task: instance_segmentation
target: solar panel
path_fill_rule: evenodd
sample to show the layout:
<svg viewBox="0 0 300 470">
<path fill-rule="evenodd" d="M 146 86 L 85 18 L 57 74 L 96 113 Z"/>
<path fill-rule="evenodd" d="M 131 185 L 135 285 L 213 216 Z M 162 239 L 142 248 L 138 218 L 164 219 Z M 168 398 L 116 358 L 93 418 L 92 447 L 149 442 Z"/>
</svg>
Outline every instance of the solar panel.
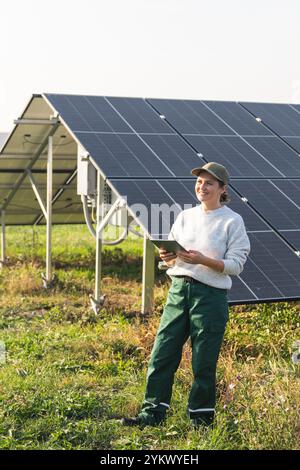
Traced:
<svg viewBox="0 0 300 470">
<path fill-rule="evenodd" d="M 299 206 L 296 205 L 292 199 L 291 199 L 276 186 L 277 180 L 234 180 L 232 183 L 233 187 L 244 197 L 246 197 L 249 203 L 277 230 L 292 229 L 300 228 L 300 213 Z"/>
<path fill-rule="evenodd" d="M 144 133 L 165 134 L 173 134 L 176 132 L 160 118 L 146 101 L 140 98 L 118 98 L 108 97 L 107 100 L 113 107 L 125 120 L 132 128 L 136 132 L 140 134 Z"/>
<path fill-rule="evenodd" d="M 300 253 L 300 229 L 296 229 L 298 230 L 282 230 L 280 231 L 280 235 L 293 247 L 296 253 Z"/>
<path fill-rule="evenodd" d="M 45 94 L 47 98 L 63 118 L 67 125 L 71 128 L 73 132 L 77 131 L 84 132 L 133 132 L 122 117 L 117 114 L 104 97 L 94 96 L 63 95 L 53 94 Z"/>
<path fill-rule="evenodd" d="M 76 177 L 69 186 L 64 184 L 76 168 L 78 142 L 88 151 L 93 162 L 116 192 L 126 198 L 130 209 L 149 235 L 166 238 L 179 210 L 199 204 L 194 192 L 195 178 L 189 173 L 192 168 L 213 160 L 223 164 L 228 168 L 231 177 L 230 184 L 231 208 L 243 217 L 251 243 L 251 254 L 240 277 L 233 277 L 233 286 L 229 293 L 230 303 L 237 303 L 300 298 L 300 259 L 295 252 L 300 250 L 300 105 L 291 105 L 185 100 L 172 100 L 47 94 L 34 97 L 22 116 L 31 119 L 48 119 L 52 113 L 59 112 L 61 123 L 54 138 L 54 193 L 59 195 L 53 205 L 53 223 L 75 223 L 83 221 L 81 202 L 76 192 Z M 15 127 L 0 157 L 0 197 L 2 202 L 30 161 L 48 129 L 47 125 L 32 126 L 28 124 Z M 13 197 L 6 211 L 6 224 L 45 222 L 27 177 Z M 47 155 L 45 150 L 33 167 L 33 175 L 39 187 L 45 192 Z"/>
<path fill-rule="evenodd" d="M 47 97 L 73 131 L 78 139 L 100 167 L 106 177 L 157 177 L 161 176 L 178 177 L 191 177 L 190 172 L 191 168 L 205 163 L 185 141 L 176 134 L 171 127 L 164 122 L 148 103 L 141 99 L 110 98 L 67 95 L 69 96 L 47 95 Z"/>
<path fill-rule="evenodd" d="M 263 103 L 248 103 L 244 102 L 240 104 L 251 113 L 255 116 L 261 119 L 263 123 L 267 125 L 271 130 L 275 132 L 282 137 L 289 136 L 300 136 L 300 122 L 299 118 L 300 116 L 296 109 L 291 106 L 287 104 Z"/>
<path fill-rule="evenodd" d="M 251 255 L 248 260 L 242 273 L 241 277 L 246 284 L 257 297 L 259 299 L 263 301 L 272 300 L 291 299 L 299 297 L 300 281 L 299 273 L 300 271 L 300 258 L 275 234 L 270 231 L 269 232 L 253 233 L 249 233 L 251 248 Z"/>
<path fill-rule="evenodd" d="M 95 161 L 99 166 L 106 177 L 150 177 L 150 178 L 164 176 L 175 177 L 174 173 L 159 157 L 155 152 L 140 139 L 138 135 L 132 134 L 109 134 L 83 133 L 75 132 L 76 136 Z"/>
<path fill-rule="evenodd" d="M 172 199 L 184 209 L 184 207 L 190 205 L 200 204 L 195 195 L 195 181 L 181 180 L 176 180 L 178 181 L 170 180 L 160 180 L 160 183 L 168 193 Z M 262 230 L 270 230 L 269 226 L 246 204 L 242 200 L 241 198 L 232 191 L 230 191 L 230 202 L 229 207 L 233 210 L 237 212 L 243 217 L 247 230 L 253 230 L 257 231 Z"/>
<path fill-rule="evenodd" d="M 226 102 L 174 100 L 148 100 L 158 112 L 164 115 L 168 121 L 206 161 L 216 161 L 226 166 L 230 173 L 231 177 L 278 177 L 291 174 L 295 167 L 297 172 L 300 162 L 296 153 L 275 136 L 240 105 L 232 102 Z"/>
<path fill-rule="evenodd" d="M 191 169 L 197 167 L 202 166 L 206 163 L 201 157 L 197 155 L 197 152 L 190 147 L 180 136 L 173 134 L 175 135 L 142 135 L 143 139 L 159 157 L 177 178 L 189 177 L 194 180 L 194 176 L 191 175 Z"/>
<path fill-rule="evenodd" d="M 232 276 L 232 288 L 229 290 L 228 295 L 228 299 L 230 304 L 232 305 L 247 302 L 254 302 L 258 300 L 258 298 L 245 283 L 241 278 L 236 276 Z"/>
<path fill-rule="evenodd" d="M 69 215 L 75 223 L 85 223 L 82 208 L 81 198 L 77 195 L 76 178 L 68 185 L 64 185 L 67 175 L 63 173 L 55 175 L 53 186 L 53 193 L 54 195 L 64 187 L 63 194 L 53 203 L 53 223 L 63 223 L 63 219 L 67 222 Z M 40 206 L 34 194 L 28 177 L 26 177 L 20 189 L 14 195 L 6 211 L 6 225 L 18 225 L 20 215 L 23 221 L 26 215 L 29 223 L 33 225 L 42 213 Z M 33 173 L 34 180 L 45 202 L 46 199 L 47 177 L 46 173 Z M 4 178 L 5 183 L 3 183 L 3 174 L 0 173 L 0 188 L 5 187 L 10 188 L 9 180 Z M 44 217 L 42 217 L 41 224 L 45 223 Z M 2 192 L 7 195 L 8 188 Z M 64 218 L 59 217 L 62 213 Z"/>
<path fill-rule="evenodd" d="M 195 177 L 191 181 L 191 179 L 187 180 L 183 179 L 175 180 L 174 179 L 168 180 L 158 180 L 159 184 L 163 187 L 172 200 L 182 208 L 182 210 L 199 204 L 195 192 Z"/>
<path fill-rule="evenodd" d="M 282 141 L 278 137 L 274 136 L 275 137 L 245 137 L 245 140 L 258 152 L 265 157 L 265 159 L 269 161 L 269 163 L 273 165 L 282 176 L 292 177 L 295 176 L 300 176 L 300 159 L 297 153 L 289 147 Z M 264 177 L 268 177 L 267 172 Z"/>
<path fill-rule="evenodd" d="M 267 160 L 267 157 L 251 146 L 239 136 L 186 136 L 188 140 L 197 151 L 202 154 L 206 161 L 216 161 L 226 166 L 232 178 L 239 177 L 254 177 L 259 178 L 283 176 L 273 163 Z"/>
<path fill-rule="evenodd" d="M 230 302 L 237 303 L 241 300 L 248 302 L 252 301 L 291 298 L 297 297 L 297 290 L 300 286 L 299 272 L 300 266 L 300 260 L 284 242 L 275 234 L 269 228 L 254 212 L 234 194 L 231 207 L 243 216 L 246 224 L 251 220 L 252 224 L 251 228 L 248 232 L 251 242 L 251 254 L 244 270 L 239 279 L 234 278 L 234 284 L 229 297 Z M 193 185 L 191 180 L 184 180 L 174 181 L 161 179 L 156 181 L 142 180 L 133 181 L 123 180 L 111 180 L 111 184 L 117 189 L 119 193 L 127 195 L 127 202 L 129 206 L 133 205 L 135 209 L 140 208 L 139 203 L 144 204 L 147 209 L 144 213 L 140 212 L 139 217 L 147 227 L 152 236 L 167 237 L 172 219 L 168 217 L 169 213 L 162 213 L 155 225 L 151 219 L 151 204 L 166 204 L 174 207 L 175 202 L 181 205 L 181 209 L 184 204 L 194 205 L 198 202 L 193 194 Z M 155 207 L 155 214 L 159 213 Z M 157 227 L 161 230 L 158 234 Z"/>
<path fill-rule="evenodd" d="M 86 223 L 83 214 L 81 198 L 77 194 L 76 180 L 69 189 L 65 189 L 62 193 L 53 204 L 53 216 L 56 223 Z M 39 225 L 46 224 L 44 217 L 41 217 L 39 221 Z"/>
<path fill-rule="evenodd" d="M 295 180 L 289 179 L 291 180 L 277 180 L 273 182 L 278 189 L 283 192 L 283 194 L 287 197 L 300 209 L 300 180 L 293 179 Z M 294 230 L 292 229 L 280 230 L 280 234 L 293 246 L 295 250 L 300 251 L 300 226 Z"/>
<path fill-rule="evenodd" d="M 289 198 L 297 205 L 298 205 L 300 209 L 300 180 L 298 179 L 279 179 L 275 181 L 273 181 L 273 184 Z"/>
<path fill-rule="evenodd" d="M 210 109 L 229 126 L 238 134 L 244 136 L 254 135 L 258 136 L 269 136 L 273 134 L 264 126 L 260 123 L 236 102 L 205 101 L 202 102 Z"/>
<path fill-rule="evenodd" d="M 149 99 L 148 102 L 156 109 L 158 113 L 164 115 L 168 121 L 172 124 L 178 132 L 184 135 L 190 134 L 193 135 L 234 135 L 235 133 L 232 129 L 222 122 L 223 121 L 207 108 L 201 101 L 187 100 L 171 100 Z"/>
<path fill-rule="evenodd" d="M 111 179 L 110 182 L 120 195 L 126 199 L 127 205 L 130 209 L 132 214 L 136 216 L 146 231 L 154 238 L 167 238 L 170 228 L 181 209 L 171 197 L 158 180 L 117 180 Z"/>
<path fill-rule="evenodd" d="M 284 137 L 284 139 L 296 152 L 300 154 L 300 137 Z"/>
<path fill-rule="evenodd" d="M 291 104 L 290 106 L 299 114 L 300 114 L 300 105 L 298 104 Z"/>
<path fill-rule="evenodd" d="M 145 206 L 147 213 L 144 217 L 143 225 L 146 226 L 153 237 L 159 237 L 161 234 L 164 239 L 168 236 L 171 226 L 166 223 L 171 221 L 166 207 L 165 210 L 165 224 L 163 233 L 158 233 L 157 228 L 151 227 L 151 220 L 155 216 L 155 212 L 159 208 L 152 206 L 156 204 L 160 206 L 166 204 L 172 207 L 175 215 L 179 213 L 175 205 L 181 210 L 187 209 L 200 203 L 195 194 L 195 180 L 177 179 L 179 180 L 170 179 L 166 180 L 162 179 L 152 180 L 119 180 L 111 179 L 110 182 L 120 195 L 126 195 L 128 207 L 134 206 L 136 210 L 140 210 L 140 205 Z M 271 229 L 262 218 L 258 215 L 233 192 L 230 193 L 231 200 L 229 208 L 237 212 L 243 217 L 247 230 L 252 231 L 265 231 Z M 157 220 L 154 226 L 157 227 Z"/>
</svg>

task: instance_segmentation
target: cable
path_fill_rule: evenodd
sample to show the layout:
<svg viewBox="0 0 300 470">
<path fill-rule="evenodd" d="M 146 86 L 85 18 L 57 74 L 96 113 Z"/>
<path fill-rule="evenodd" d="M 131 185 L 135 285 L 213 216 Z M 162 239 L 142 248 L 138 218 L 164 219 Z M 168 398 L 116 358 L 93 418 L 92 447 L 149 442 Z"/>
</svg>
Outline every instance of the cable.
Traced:
<svg viewBox="0 0 300 470">
<path fill-rule="evenodd" d="M 87 196 L 81 195 L 81 200 L 83 205 L 83 209 L 86 222 L 88 228 L 94 239 L 95 238 L 96 240 L 96 231 L 92 224 L 91 219 L 91 217 L 88 209 L 87 200 Z M 110 241 L 106 240 L 102 240 L 103 245 L 116 245 L 124 241 L 128 233 L 128 229 L 129 228 L 125 227 L 122 234 L 121 235 L 117 240 Z"/>
</svg>

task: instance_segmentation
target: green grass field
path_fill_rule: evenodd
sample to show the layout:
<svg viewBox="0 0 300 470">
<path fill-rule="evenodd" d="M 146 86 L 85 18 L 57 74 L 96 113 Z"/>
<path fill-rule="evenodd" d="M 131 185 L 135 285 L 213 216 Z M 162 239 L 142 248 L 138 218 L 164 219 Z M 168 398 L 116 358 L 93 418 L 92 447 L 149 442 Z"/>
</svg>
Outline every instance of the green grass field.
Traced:
<svg viewBox="0 0 300 470">
<path fill-rule="evenodd" d="M 176 376 L 171 409 L 165 424 L 159 428 L 147 427 L 143 430 L 121 427 L 117 417 L 137 414 L 143 395 L 147 363 L 168 289 L 167 275 L 158 272 L 155 293 L 155 313 L 149 317 L 139 315 L 141 300 L 142 240 L 132 238 L 114 248 L 105 246 L 103 257 L 103 292 L 108 295 L 106 303 L 97 317 L 91 310 L 88 296 L 94 289 L 94 241 L 84 226 L 55 226 L 53 232 L 53 261 L 58 280 L 53 290 L 43 290 L 41 274 L 45 269 L 45 229 L 19 228 L 8 227 L 7 232 L 7 247 L 8 263 L 0 272 L 0 339 L 5 345 L 7 355 L 0 365 L 0 449 L 7 449 L 228 449 L 300 449 L 300 366 L 291 362 L 292 342 L 300 338 L 299 302 L 232 307 L 218 368 L 218 401 L 216 427 L 206 430 L 193 430 L 186 415 L 186 402 L 192 377 L 190 365 L 191 359 L 190 345 L 186 343 L 181 364 Z"/>
</svg>

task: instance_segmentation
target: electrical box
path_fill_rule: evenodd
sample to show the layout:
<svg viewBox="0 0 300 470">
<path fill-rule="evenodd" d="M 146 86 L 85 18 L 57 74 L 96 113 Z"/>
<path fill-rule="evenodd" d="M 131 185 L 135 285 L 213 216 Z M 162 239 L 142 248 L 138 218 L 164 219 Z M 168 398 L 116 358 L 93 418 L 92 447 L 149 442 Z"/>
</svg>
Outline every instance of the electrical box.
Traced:
<svg viewBox="0 0 300 470">
<path fill-rule="evenodd" d="M 97 182 L 96 177 L 96 170 L 90 161 L 88 153 L 79 145 L 78 146 L 77 171 L 77 195 L 91 196 L 96 194 L 96 186 Z"/>
<path fill-rule="evenodd" d="M 77 194 L 88 197 L 88 204 L 92 205 L 95 209 L 96 204 L 97 188 L 97 170 L 91 162 L 89 158 L 89 155 L 81 145 L 78 145 L 77 164 Z M 118 196 L 113 192 L 106 182 L 103 185 L 102 203 L 104 206 L 104 211 L 103 216 L 108 212 L 110 208 L 115 202 Z M 115 212 L 110 219 L 109 223 L 113 225 L 127 227 L 127 211 L 125 207 L 122 207 Z"/>
</svg>

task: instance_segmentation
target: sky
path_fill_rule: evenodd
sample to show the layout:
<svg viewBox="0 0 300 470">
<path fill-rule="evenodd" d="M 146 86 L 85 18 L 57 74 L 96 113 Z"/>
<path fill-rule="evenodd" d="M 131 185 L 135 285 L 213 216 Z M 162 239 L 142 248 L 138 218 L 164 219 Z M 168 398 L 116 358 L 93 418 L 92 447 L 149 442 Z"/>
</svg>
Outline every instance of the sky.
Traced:
<svg viewBox="0 0 300 470">
<path fill-rule="evenodd" d="M 51 92 L 58 93 L 93 94 L 109 96 L 131 96 L 159 98 L 176 98 L 300 103 L 300 63 L 299 58 L 300 30 L 299 26 L 300 10 L 300 0 L 76 0 L 53 0 L 46 2 L 38 0 L 5 0 L 1 2 L 0 19 L 0 131 L 11 131 L 15 117 L 19 117 L 33 93 Z"/>
</svg>

